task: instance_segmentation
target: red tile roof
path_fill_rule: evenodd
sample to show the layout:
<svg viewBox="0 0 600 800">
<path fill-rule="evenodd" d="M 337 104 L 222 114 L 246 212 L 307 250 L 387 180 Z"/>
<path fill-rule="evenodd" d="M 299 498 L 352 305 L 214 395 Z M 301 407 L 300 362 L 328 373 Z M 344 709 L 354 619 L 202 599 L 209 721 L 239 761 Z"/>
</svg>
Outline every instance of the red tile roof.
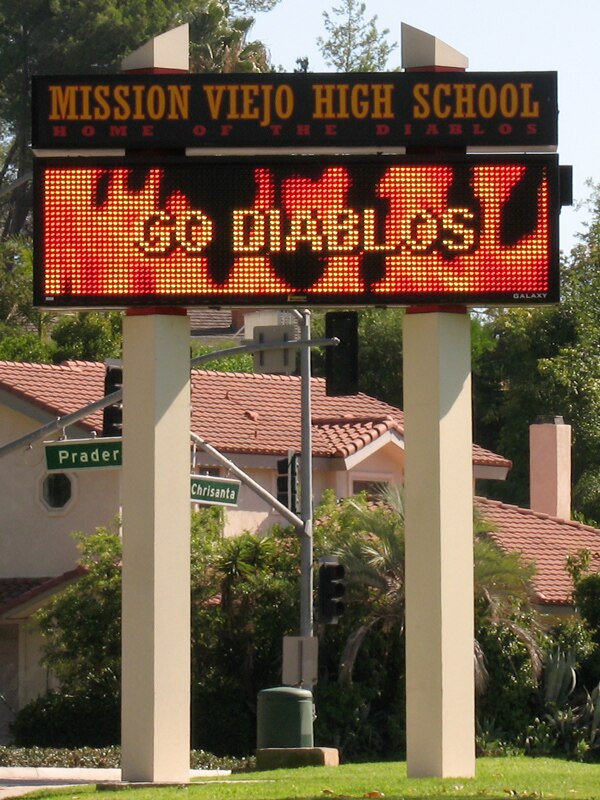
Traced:
<svg viewBox="0 0 600 800">
<path fill-rule="evenodd" d="M 300 379 L 295 376 L 194 371 L 192 375 L 192 428 L 225 452 L 236 452 L 280 454 L 301 449 L 301 406 Z M 363 447 L 389 430 L 403 436 L 403 413 L 396 408 L 363 394 L 340 397 L 328 397 L 325 393 L 325 382 L 321 379 L 312 379 L 313 452 L 317 456 L 346 456 Z"/>
<path fill-rule="evenodd" d="M 51 579 L 47 577 L 40 577 L 38 578 L 4 578 L 0 579 L 0 613 L 12 605 L 15 599 L 27 594 L 32 590 L 34 590 Z"/>
<path fill-rule="evenodd" d="M 576 554 L 579 549 L 586 549 L 592 552 L 592 569 L 600 571 L 600 530 L 574 521 L 567 521 L 498 501 L 477 497 L 475 503 L 481 517 L 494 525 L 496 529 L 489 535 L 504 551 L 518 551 L 526 563 L 535 564 L 536 570 L 533 582 L 538 602 L 545 604 L 568 605 L 572 603 L 571 595 L 573 588 L 571 580 L 565 568 L 567 556 Z"/>
<path fill-rule="evenodd" d="M 221 451 L 280 455 L 291 449 L 300 449 L 300 379 L 292 376 L 228 373 L 194 370 L 192 374 L 192 428 Z M 488 499 L 476 498 L 480 513 L 498 528 L 490 535 L 503 549 L 520 551 L 525 560 L 538 566 L 534 582 L 540 601 L 551 604 L 569 603 L 572 587 L 565 569 L 566 557 L 584 547 L 594 553 L 594 567 L 600 569 L 600 530 L 576 523 L 565 521 Z M 312 379 L 313 450 L 316 456 L 346 457 L 388 433 L 404 436 L 404 418 L 401 410 L 363 394 L 349 397 L 326 397 L 323 379 Z M 0 361 L 0 389 L 43 409 L 53 416 L 62 416 L 96 400 L 103 395 L 104 364 L 74 360 L 60 365 L 27 364 Z M 12 598 L 44 590 L 44 579 L 11 579 L 0 586 L 0 610 L 4 610 Z M 509 467 L 511 462 L 476 445 L 473 449 L 473 463 Z M 96 412 L 80 424 L 89 430 L 101 428 L 101 413 Z"/>
<path fill-rule="evenodd" d="M 277 455 L 300 449 L 300 378 L 293 376 L 235 373 L 193 370 L 191 428 L 214 446 L 226 453 L 240 452 Z M 325 395 L 325 380 L 316 378 L 312 382 L 313 452 L 317 456 L 342 457 L 349 456 L 389 431 L 403 438 L 405 417 L 399 409 L 362 393 L 355 396 L 329 397 Z M 72 361 L 57 365 L 31 364 L 0 361 L 0 388 L 43 409 L 54 416 L 64 416 L 100 398 L 103 394 L 104 364 L 91 362 Z M 474 444 L 473 459 L 475 464 L 510 468 L 509 461 Z M 79 424 L 89 430 L 101 430 L 102 412 L 97 412 Z"/>
<path fill-rule="evenodd" d="M 63 584 L 67 584 L 83 575 L 85 571 L 83 567 L 77 567 L 61 575 L 53 577 L 23 578 L 0 578 L 0 616 L 1 616 L 23 604 L 31 601 L 49 591 L 53 591 Z"/>
<path fill-rule="evenodd" d="M 104 394 L 104 364 L 82 361 L 69 361 L 59 365 L 38 364 L 0 361 L 0 388 L 26 401 L 30 402 L 54 416 L 63 416 L 73 412 L 99 399 Z M 84 428 L 100 430 L 102 423 L 102 413 L 98 412 L 81 423 Z"/>
</svg>

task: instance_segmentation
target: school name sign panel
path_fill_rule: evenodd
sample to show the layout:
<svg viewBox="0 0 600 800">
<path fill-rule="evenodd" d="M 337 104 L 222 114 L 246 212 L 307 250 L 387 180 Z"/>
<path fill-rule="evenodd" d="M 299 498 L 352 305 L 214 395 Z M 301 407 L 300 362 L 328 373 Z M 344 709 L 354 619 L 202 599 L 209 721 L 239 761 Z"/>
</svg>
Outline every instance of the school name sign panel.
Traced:
<svg viewBox="0 0 600 800">
<path fill-rule="evenodd" d="M 316 305 L 337 306 L 435 303 L 486 304 L 532 304 L 558 301 L 558 216 L 559 172 L 556 156 L 468 157 L 456 161 L 389 157 L 208 158 L 146 163 L 82 159 L 42 159 L 35 162 L 35 301 L 40 307 L 126 307 L 151 304 L 190 305 Z"/>
<path fill-rule="evenodd" d="M 390 150 L 413 146 L 484 146 L 555 150 L 557 143 L 557 76 L 555 72 L 393 73 L 351 74 L 280 74 L 41 76 L 33 77 L 33 103 L 32 142 L 35 149 L 126 148 L 155 148 L 256 149 L 290 147 L 297 149 L 353 147 Z"/>
</svg>

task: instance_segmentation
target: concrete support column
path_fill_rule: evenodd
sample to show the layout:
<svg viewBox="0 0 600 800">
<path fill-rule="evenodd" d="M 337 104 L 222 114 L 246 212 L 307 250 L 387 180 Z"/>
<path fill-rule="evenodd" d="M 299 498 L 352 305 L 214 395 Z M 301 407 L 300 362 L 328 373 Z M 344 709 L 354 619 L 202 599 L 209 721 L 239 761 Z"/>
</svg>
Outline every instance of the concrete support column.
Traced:
<svg viewBox="0 0 600 800">
<path fill-rule="evenodd" d="M 189 487 L 190 461 L 189 429 L 190 423 L 189 322 L 184 310 L 164 311 L 145 315 L 129 312 L 124 321 L 123 385 L 123 563 L 122 688 L 122 778 L 127 782 L 189 782 L 190 770 L 190 516 Z"/>
<path fill-rule="evenodd" d="M 471 419 L 470 326 L 468 314 L 463 311 L 415 312 L 406 314 L 403 338 L 404 364 L 406 575 L 407 774 L 414 777 L 470 777 L 475 773 L 474 688 L 472 423 Z"/>
</svg>

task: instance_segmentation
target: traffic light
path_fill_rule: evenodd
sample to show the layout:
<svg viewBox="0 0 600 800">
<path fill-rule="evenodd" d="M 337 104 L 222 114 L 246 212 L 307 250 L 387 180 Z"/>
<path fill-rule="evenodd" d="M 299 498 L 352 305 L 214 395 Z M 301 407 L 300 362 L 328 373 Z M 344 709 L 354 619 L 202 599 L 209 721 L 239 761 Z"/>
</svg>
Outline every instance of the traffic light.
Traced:
<svg viewBox="0 0 600 800">
<path fill-rule="evenodd" d="M 298 458 L 297 454 L 290 452 L 287 458 L 277 460 L 277 499 L 290 510 L 296 514 L 298 510 Z"/>
<path fill-rule="evenodd" d="M 345 568 L 343 564 L 331 562 L 325 562 L 320 565 L 319 572 L 318 604 L 319 614 L 319 623 L 324 624 L 337 624 L 338 620 L 345 608 L 343 600 L 345 593 Z"/>
<path fill-rule="evenodd" d="M 122 436 L 122 408 L 123 410 L 122 400 L 103 409 L 103 420 L 102 435 L 105 437 L 117 437 Z M 104 395 L 107 396 L 117 391 L 122 387 L 122 367 L 107 364 L 105 368 Z"/>
<path fill-rule="evenodd" d="M 325 357 L 326 383 L 326 395 L 331 396 L 337 396 L 354 395 L 358 393 L 358 316 L 356 311 L 337 311 L 325 313 L 325 333 L 327 338 L 337 337 L 340 341 L 338 345 L 327 347 Z"/>
</svg>

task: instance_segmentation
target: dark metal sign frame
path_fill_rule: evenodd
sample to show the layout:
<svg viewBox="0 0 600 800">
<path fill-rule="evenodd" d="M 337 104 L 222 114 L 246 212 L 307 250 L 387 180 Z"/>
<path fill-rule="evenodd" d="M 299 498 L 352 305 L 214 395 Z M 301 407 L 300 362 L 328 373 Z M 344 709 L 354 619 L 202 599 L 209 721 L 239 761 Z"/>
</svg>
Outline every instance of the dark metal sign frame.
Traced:
<svg viewBox="0 0 600 800">
<path fill-rule="evenodd" d="M 555 150 L 557 143 L 557 76 L 555 72 L 395 72 L 389 73 L 317 74 L 239 74 L 40 76 L 33 77 L 33 101 L 32 140 L 35 150 L 108 148 L 225 150 L 294 148 L 295 152 L 307 152 L 315 148 L 396 150 L 407 147 L 519 147 L 525 150 Z"/>
</svg>

